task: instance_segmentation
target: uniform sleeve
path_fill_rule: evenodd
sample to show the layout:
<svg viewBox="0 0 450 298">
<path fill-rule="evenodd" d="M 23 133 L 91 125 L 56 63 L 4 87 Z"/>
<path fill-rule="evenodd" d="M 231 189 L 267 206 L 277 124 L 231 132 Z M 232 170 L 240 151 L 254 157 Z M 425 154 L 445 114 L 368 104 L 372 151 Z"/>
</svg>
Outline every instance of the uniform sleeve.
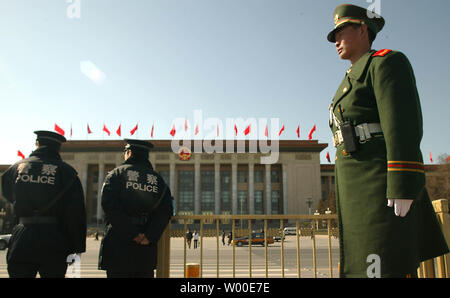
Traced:
<svg viewBox="0 0 450 298">
<path fill-rule="evenodd" d="M 150 222 L 147 230 L 145 234 L 150 243 L 156 244 L 159 240 L 161 236 L 169 222 L 169 221 L 173 214 L 173 199 L 169 187 L 163 182 L 162 188 L 164 193 L 160 194 L 163 195 L 159 204 L 153 211 L 150 215 Z M 164 188 L 167 190 L 164 192 Z"/>
<path fill-rule="evenodd" d="M 113 227 L 115 233 L 124 241 L 132 241 L 139 233 L 138 228 L 133 224 L 131 218 L 123 211 L 125 210 L 121 203 L 120 196 L 120 191 L 118 188 L 120 182 L 118 174 L 115 171 L 108 174 L 102 187 L 101 200 L 102 207 L 108 221 Z"/>
<path fill-rule="evenodd" d="M 406 56 L 399 52 L 393 52 L 383 57 L 375 57 L 372 79 L 382 129 L 386 143 L 387 163 L 387 198 L 415 199 L 422 190 L 425 184 L 423 160 L 420 148 L 420 144 L 422 136 L 422 113 L 413 70 Z"/>
<path fill-rule="evenodd" d="M 72 184 L 67 193 L 64 200 L 64 214 L 63 219 L 65 223 L 65 226 L 71 246 L 72 253 L 82 253 L 86 251 L 86 237 L 87 227 L 84 195 L 81 183 L 77 175 L 74 175 Z"/>
</svg>

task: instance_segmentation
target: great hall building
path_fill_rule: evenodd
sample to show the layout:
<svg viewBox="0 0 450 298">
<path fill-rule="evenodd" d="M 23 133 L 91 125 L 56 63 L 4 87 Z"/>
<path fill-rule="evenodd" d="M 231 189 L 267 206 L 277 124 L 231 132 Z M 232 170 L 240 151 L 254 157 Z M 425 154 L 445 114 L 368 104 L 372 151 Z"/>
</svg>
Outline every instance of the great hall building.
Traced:
<svg viewBox="0 0 450 298">
<path fill-rule="evenodd" d="M 150 153 L 149 158 L 154 168 L 163 178 L 169 186 L 175 201 L 175 209 L 178 214 L 307 214 L 317 206 L 322 197 L 320 159 L 320 152 L 328 146 L 317 141 L 279 141 L 279 151 L 278 160 L 272 164 L 261 164 L 261 158 L 272 154 L 252 151 L 248 140 L 242 142 L 244 150 L 238 150 L 238 141 L 233 141 L 233 148 L 223 148 L 223 153 L 206 153 L 203 149 L 198 154 L 192 145 L 190 155 L 186 152 L 174 153 L 170 140 L 151 140 L 154 147 Z M 124 141 L 68 141 L 62 145 L 61 158 L 77 170 L 85 193 L 88 222 L 92 224 L 103 217 L 100 201 L 98 197 L 105 177 L 110 170 L 123 163 L 123 155 Z"/>
<path fill-rule="evenodd" d="M 232 149 L 223 147 L 223 153 L 195 153 L 194 147 L 188 154 L 182 150 L 176 154 L 172 148 L 170 140 L 150 140 L 154 145 L 149 157 L 150 161 L 169 186 L 175 201 L 175 210 L 177 215 L 219 214 L 312 214 L 318 209 L 323 209 L 324 202 L 334 196 L 334 164 L 320 164 L 320 154 L 328 145 L 315 140 L 307 141 L 287 140 L 279 141 L 279 156 L 274 164 L 261 164 L 261 158 L 272 154 L 252 150 L 248 140 L 240 142 L 243 146 L 238 149 L 238 141 L 231 141 Z M 123 149 L 126 142 L 119 140 L 110 141 L 98 140 L 84 140 L 82 141 L 69 141 L 63 144 L 61 154 L 63 160 L 73 166 L 77 171 L 85 193 L 88 224 L 103 223 L 103 213 L 98 195 L 100 194 L 104 179 L 109 171 L 123 163 Z M 432 165 L 427 165 L 425 169 L 427 174 L 427 186 L 433 178 L 450 180 L 450 178 L 437 177 Z M 0 165 L 0 174 L 7 169 L 9 165 Z M 333 211 L 334 199 L 328 203 Z M 438 185 L 446 185 L 441 180 Z"/>
</svg>

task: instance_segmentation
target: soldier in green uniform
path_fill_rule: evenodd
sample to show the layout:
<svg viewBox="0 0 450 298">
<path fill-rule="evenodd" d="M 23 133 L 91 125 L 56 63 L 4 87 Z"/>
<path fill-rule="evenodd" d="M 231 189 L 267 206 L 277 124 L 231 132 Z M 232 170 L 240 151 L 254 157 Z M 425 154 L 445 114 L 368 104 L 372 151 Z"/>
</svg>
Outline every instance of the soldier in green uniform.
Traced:
<svg viewBox="0 0 450 298">
<path fill-rule="evenodd" d="M 422 136 L 422 113 L 413 70 L 407 58 L 403 53 L 387 49 L 379 51 L 372 50 L 372 42 L 385 23 L 382 17 L 357 6 L 345 4 L 337 7 L 334 12 L 335 27 L 327 36 L 328 41 L 333 42 L 341 59 L 350 60 L 351 64 L 330 106 L 330 125 L 336 150 L 336 164 L 335 168 L 337 203 L 340 232 L 340 277 L 415 277 L 420 262 L 444 254 L 449 251 L 426 190 L 424 168 L 420 144 Z"/>
</svg>

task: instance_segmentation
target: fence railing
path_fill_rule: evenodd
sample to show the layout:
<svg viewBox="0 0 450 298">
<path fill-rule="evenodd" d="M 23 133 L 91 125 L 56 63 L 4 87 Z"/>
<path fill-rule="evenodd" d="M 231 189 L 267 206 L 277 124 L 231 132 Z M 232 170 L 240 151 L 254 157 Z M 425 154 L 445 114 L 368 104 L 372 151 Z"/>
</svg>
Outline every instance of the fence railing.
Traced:
<svg viewBox="0 0 450 298">
<path fill-rule="evenodd" d="M 219 240 L 221 236 L 221 226 L 226 225 L 231 226 L 232 242 L 233 244 L 238 237 L 246 236 L 252 240 L 252 234 L 257 230 L 264 234 L 264 259 L 265 277 L 269 277 L 269 269 L 268 238 L 273 237 L 279 237 L 280 247 L 280 263 L 281 277 L 285 277 L 285 240 L 283 230 L 287 222 L 290 226 L 295 225 L 296 229 L 295 237 L 296 241 L 297 255 L 296 261 L 297 267 L 297 276 L 301 278 L 300 261 L 300 237 L 305 236 L 310 237 L 312 244 L 313 270 L 314 277 L 317 277 L 317 270 L 316 235 L 319 233 L 328 237 L 328 257 L 329 275 L 333 278 L 333 267 L 331 237 L 338 238 L 338 230 L 336 226 L 336 222 L 337 218 L 336 214 L 326 214 L 322 215 L 211 215 L 207 216 L 203 215 L 190 215 L 176 216 L 171 219 L 171 223 L 166 230 L 161 238 L 158 249 L 158 264 L 157 277 L 170 277 L 170 237 L 182 237 L 184 242 L 183 255 L 183 269 L 184 275 L 186 278 L 187 251 L 186 243 L 186 234 L 189 226 L 194 224 L 198 227 L 200 237 L 199 246 L 200 254 L 199 269 L 200 277 L 203 277 L 204 256 L 203 249 L 203 237 L 216 237 L 216 277 L 220 277 L 219 259 L 220 260 Z M 252 250 L 254 245 L 252 241 L 248 241 L 248 278 L 253 276 Z M 232 277 L 236 277 L 236 245 L 232 245 Z M 256 229 L 256 223 L 263 224 L 263 229 Z M 246 228 L 238 227 L 237 223 L 246 225 Z M 178 228 L 172 228 L 176 224 Z M 203 228 L 206 226 L 210 227 L 207 229 Z M 210 228 L 215 225 L 215 229 Z"/>
<path fill-rule="evenodd" d="M 199 230 L 200 241 L 199 246 L 200 253 L 199 270 L 199 277 L 203 277 L 204 258 L 203 247 L 203 237 L 216 237 L 216 277 L 220 277 L 220 257 L 219 243 L 221 226 L 226 225 L 231 226 L 233 242 L 239 237 L 246 236 L 251 239 L 255 229 L 255 223 L 263 223 L 263 228 L 260 232 L 265 234 L 264 249 L 265 277 L 269 277 L 269 270 L 268 237 L 280 236 L 280 263 L 281 277 L 285 278 L 285 241 L 282 232 L 287 222 L 291 226 L 295 224 L 296 231 L 295 235 L 296 245 L 296 261 L 297 277 L 302 277 L 301 270 L 300 237 L 308 236 L 311 240 L 312 254 L 312 271 L 313 277 L 317 277 L 317 263 L 316 236 L 320 234 L 326 236 L 328 243 L 328 277 L 336 277 L 332 270 L 339 264 L 333 262 L 331 238 L 338 237 L 337 220 L 337 214 L 322 214 L 318 215 L 190 215 L 174 216 L 158 243 L 158 254 L 157 277 L 166 278 L 171 277 L 170 271 L 171 267 L 170 261 L 171 257 L 171 238 L 183 238 L 184 245 L 183 252 L 183 267 L 184 277 L 186 277 L 187 259 L 186 234 L 189 226 L 195 225 Z M 435 277 L 446 278 L 450 277 L 450 253 L 421 263 L 418 272 L 418 277 L 429 278 Z M 447 200 L 432 201 L 437 217 L 448 243 L 450 243 L 450 218 Z M 252 241 L 248 241 L 248 277 L 253 277 L 253 270 Z M 232 277 L 236 277 L 236 247 L 232 245 L 231 263 L 232 267 Z M 235 222 L 242 223 L 247 227 L 237 227 Z"/>
</svg>

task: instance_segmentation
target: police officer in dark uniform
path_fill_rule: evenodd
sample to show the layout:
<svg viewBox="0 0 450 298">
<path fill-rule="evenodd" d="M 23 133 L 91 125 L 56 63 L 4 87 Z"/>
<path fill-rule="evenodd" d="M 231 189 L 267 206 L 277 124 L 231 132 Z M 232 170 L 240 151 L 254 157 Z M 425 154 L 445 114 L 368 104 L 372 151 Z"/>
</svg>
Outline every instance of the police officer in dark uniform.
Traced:
<svg viewBox="0 0 450 298">
<path fill-rule="evenodd" d="M 86 217 L 83 190 L 79 179 L 75 170 L 61 159 L 59 152 L 61 144 L 67 140 L 61 135 L 48 131 L 36 131 L 37 137 L 36 144 L 37 148 L 29 157 L 11 166 L 2 176 L 2 188 L 3 196 L 13 204 L 17 224 L 13 229 L 7 254 L 8 272 L 10 277 L 35 277 L 38 271 L 41 277 L 65 277 L 67 266 L 66 260 L 68 255 L 84 253 L 86 246 Z"/>
<path fill-rule="evenodd" d="M 173 214 L 172 198 L 169 188 L 159 174 L 154 171 L 152 166 L 148 159 L 149 151 L 153 146 L 149 141 L 125 139 L 126 145 L 124 151 L 124 164 L 109 172 L 105 180 L 102 191 L 102 206 L 105 213 L 107 226 L 105 236 L 102 241 L 99 257 L 99 269 L 107 270 L 107 277 L 113 278 L 122 277 L 153 277 L 153 271 L 156 267 L 157 253 L 157 243 Z"/>
</svg>

